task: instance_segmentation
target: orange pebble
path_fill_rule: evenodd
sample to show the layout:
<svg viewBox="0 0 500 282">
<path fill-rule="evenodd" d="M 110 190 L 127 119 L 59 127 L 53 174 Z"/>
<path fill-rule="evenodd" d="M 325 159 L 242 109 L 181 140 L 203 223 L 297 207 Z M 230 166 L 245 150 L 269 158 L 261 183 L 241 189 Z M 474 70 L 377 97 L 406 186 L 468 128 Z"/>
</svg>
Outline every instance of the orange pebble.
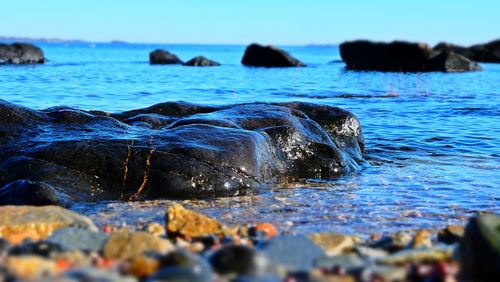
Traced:
<svg viewBox="0 0 500 282">
<path fill-rule="evenodd" d="M 268 237 L 273 237 L 278 235 L 278 232 L 275 226 L 270 223 L 266 223 L 268 222 L 264 223 L 258 223 L 255 227 L 257 231 L 261 231 L 266 232 Z"/>
<path fill-rule="evenodd" d="M 56 272 L 60 273 L 65 271 L 69 269 L 71 267 L 71 263 L 68 260 L 64 259 L 60 259 L 56 261 Z"/>
<path fill-rule="evenodd" d="M 112 233 L 113 231 L 113 227 L 109 225 L 105 225 L 103 228 L 103 232 L 108 233 Z"/>
</svg>

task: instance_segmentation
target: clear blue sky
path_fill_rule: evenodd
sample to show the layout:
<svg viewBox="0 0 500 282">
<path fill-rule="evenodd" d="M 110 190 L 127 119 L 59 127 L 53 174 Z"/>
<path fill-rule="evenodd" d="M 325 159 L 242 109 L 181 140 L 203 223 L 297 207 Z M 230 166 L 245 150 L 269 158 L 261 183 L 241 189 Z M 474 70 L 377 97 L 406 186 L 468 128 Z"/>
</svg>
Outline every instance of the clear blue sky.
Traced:
<svg viewBox="0 0 500 282">
<path fill-rule="evenodd" d="M 81 39 L 91 41 L 122 40 L 132 42 L 155 43 L 221 43 L 244 44 L 255 42 L 281 44 L 338 43 L 345 40 L 361 38 L 379 40 L 401 39 L 427 42 L 433 44 L 442 40 L 462 44 L 479 43 L 500 37 L 500 0 L 400 0 L 388 1 L 366 0 L 338 1 L 330 0 L 115 0 L 11 0 L 1 2 L 0 36 L 20 36 L 46 38 Z"/>
</svg>

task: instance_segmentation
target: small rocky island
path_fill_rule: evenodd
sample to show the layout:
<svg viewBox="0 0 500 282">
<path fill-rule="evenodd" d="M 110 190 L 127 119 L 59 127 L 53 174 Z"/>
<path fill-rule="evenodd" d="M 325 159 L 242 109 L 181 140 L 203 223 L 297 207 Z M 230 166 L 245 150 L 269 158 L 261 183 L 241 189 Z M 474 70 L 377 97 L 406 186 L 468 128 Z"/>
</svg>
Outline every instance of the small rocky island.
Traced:
<svg viewBox="0 0 500 282">
<path fill-rule="evenodd" d="M 5 64 L 43 64 L 45 61 L 44 53 L 40 48 L 32 44 L 26 43 L 20 43 L 4 44 L 0 43 L 0 65 Z"/>
<path fill-rule="evenodd" d="M 348 70 L 367 71 L 413 72 L 430 72 L 434 71 L 449 72 L 454 72 L 477 71 L 482 69 L 478 64 L 463 56 L 447 49 L 437 50 L 430 48 L 427 44 L 396 41 L 390 43 L 374 42 L 363 40 L 345 42 L 340 45 L 340 54 L 342 59 L 345 63 Z"/>
<path fill-rule="evenodd" d="M 281 49 L 271 45 L 267 46 L 263 46 L 255 43 L 248 46 L 247 47 L 241 61 L 243 65 L 247 66 L 262 67 L 305 67 L 306 65 L 297 59 L 288 54 L 287 52 Z"/>
</svg>

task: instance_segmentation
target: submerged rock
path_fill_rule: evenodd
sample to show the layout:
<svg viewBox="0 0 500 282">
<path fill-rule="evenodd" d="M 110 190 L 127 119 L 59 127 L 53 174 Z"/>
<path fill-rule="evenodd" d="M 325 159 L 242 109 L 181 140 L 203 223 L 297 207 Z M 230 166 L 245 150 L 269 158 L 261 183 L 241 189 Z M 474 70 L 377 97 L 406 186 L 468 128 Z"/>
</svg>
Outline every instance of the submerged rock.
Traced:
<svg viewBox="0 0 500 282">
<path fill-rule="evenodd" d="M 155 49 L 157 50 L 152 51 L 149 55 L 150 64 L 183 64 L 182 60 L 179 59 L 176 55 L 165 50 Z"/>
<path fill-rule="evenodd" d="M 81 201 L 206 197 L 250 194 L 261 186 L 270 182 L 294 181 L 308 178 L 333 179 L 356 169 L 363 158 L 364 142 L 360 124 L 355 116 L 344 110 L 329 106 L 295 102 L 276 104 L 256 103 L 211 107 L 179 102 L 161 103 L 148 108 L 113 114 L 95 111 L 90 112 L 61 107 L 38 111 L 14 105 L 0 99 L 0 188 L 0 203 L 17 203 L 11 195 L 22 195 L 23 199 L 33 199 L 42 204 Z M 36 183 L 38 189 L 28 189 L 19 183 Z"/>
<path fill-rule="evenodd" d="M 40 48 L 32 44 L 24 43 L 2 44 L 0 42 L 0 65 L 3 64 L 44 64 L 45 60 L 43 52 Z"/>
<path fill-rule="evenodd" d="M 291 56 L 286 52 L 274 46 L 263 46 L 255 43 L 248 46 L 245 51 L 244 55 L 242 59 L 242 64 L 247 66 L 266 67 L 305 67 L 306 65 L 300 61 L 295 58 Z"/>
<path fill-rule="evenodd" d="M 340 54 L 343 60 L 346 64 L 346 68 L 350 70 L 385 71 L 408 72 L 422 72 L 437 71 L 450 72 L 473 71 L 481 70 L 480 66 L 463 56 L 459 54 L 447 51 L 435 51 L 426 44 L 397 41 L 389 43 L 374 42 L 362 40 L 345 42 L 340 45 Z"/>
<path fill-rule="evenodd" d="M 185 66 L 202 66 L 200 67 L 209 66 L 220 66 L 220 63 L 216 62 L 217 61 L 210 60 L 206 58 L 203 56 L 198 56 L 188 61 L 183 64 Z"/>
</svg>

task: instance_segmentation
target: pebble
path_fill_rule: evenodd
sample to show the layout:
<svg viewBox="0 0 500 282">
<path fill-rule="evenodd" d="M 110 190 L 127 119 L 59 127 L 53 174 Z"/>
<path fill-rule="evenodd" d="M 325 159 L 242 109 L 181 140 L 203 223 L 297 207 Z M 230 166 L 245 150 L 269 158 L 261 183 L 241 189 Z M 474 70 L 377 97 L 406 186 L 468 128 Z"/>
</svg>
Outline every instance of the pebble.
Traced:
<svg viewBox="0 0 500 282">
<path fill-rule="evenodd" d="M 464 230 L 465 230 L 464 226 L 454 225 L 449 225 L 445 228 L 438 231 L 437 237 L 438 241 L 449 244 L 458 243 L 462 238 L 464 234 Z"/>
<path fill-rule="evenodd" d="M 179 250 L 170 253 L 160 260 L 161 269 L 146 280 L 149 282 L 170 281 L 181 282 L 209 282 L 213 281 L 213 273 L 211 268 L 207 261 L 199 256 L 185 251 L 179 251 Z"/>
<path fill-rule="evenodd" d="M 174 250 L 174 245 L 168 240 L 154 236 L 145 232 L 133 232 L 123 229 L 113 233 L 106 242 L 103 248 L 103 254 L 106 259 L 128 260 L 148 252 L 161 254 L 165 254 Z"/>
<path fill-rule="evenodd" d="M 149 223 L 146 227 L 144 231 L 152 235 L 157 236 L 161 236 L 165 235 L 166 231 L 164 226 L 158 223 Z"/>
<path fill-rule="evenodd" d="M 349 273 L 356 272 L 362 267 L 367 265 L 365 261 L 357 255 L 353 253 L 346 254 L 330 257 L 323 257 L 315 261 L 315 267 L 317 267 L 331 271 L 333 270 L 337 270 L 337 272 L 345 272 Z"/>
<path fill-rule="evenodd" d="M 64 278 L 75 279 L 71 281 L 96 282 L 135 282 L 139 281 L 135 278 L 130 276 L 125 276 L 115 272 L 105 270 L 92 267 L 84 267 L 78 268 L 67 272 L 61 277 Z"/>
<path fill-rule="evenodd" d="M 23 242 L 23 244 L 16 246 L 9 250 L 9 255 L 13 256 L 22 255 L 35 255 L 47 258 L 51 258 L 63 251 L 63 248 L 58 244 L 46 241 L 40 241 L 32 242 L 28 240 Z"/>
<path fill-rule="evenodd" d="M 0 236 L 14 244 L 20 244 L 23 240 L 28 239 L 36 240 L 45 239 L 49 236 L 56 230 L 63 227 L 73 226 L 96 231 L 97 229 L 90 219 L 86 217 L 58 206 L 0 206 Z"/>
<path fill-rule="evenodd" d="M 101 232 L 97 232 L 85 229 L 79 228 L 70 227 L 68 228 L 63 228 L 59 229 L 52 234 L 47 240 L 48 241 L 59 245 L 66 250 L 72 250 L 93 251 L 100 252 L 109 237 L 108 233 Z"/>
<path fill-rule="evenodd" d="M 313 267 L 314 261 L 321 257 L 326 256 L 322 249 L 306 236 L 298 235 L 285 235 L 272 238 L 258 247 L 262 250 L 262 253 L 274 263 L 281 265 L 290 271 L 310 271 Z"/>
<path fill-rule="evenodd" d="M 429 231 L 425 230 L 419 230 L 416 234 L 414 238 L 413 237 L 412 246 L 414 248 L 431 248 L 432 246 L 432 239 L 431 234 Z"/>
<path fill-rule="evenodd" d="M 23 256 L 13 256 L 6 258 L 5 263 L 8 272 L 12 275 L 19 278 L 29 280 L 34 280 L 39 279 L 43 277 L 51 276 L 55 275 L 56 269 L 56 263 L 53 261 L 39 256 L 31 255 L 27 255 Z"/>
<path fill-rule="evenodd" d="M 267 238 L 269 238 L 277 236 L 279 234 L 277 228 L 273 225 L 270 223 L 258 223 L 257 225 L 256 223 L 255 229 L 256 231 L 260 231 L 265 233 Z"/>
<path fill-rule="evenodd" d="M 212 235 L 222 235 L 226 234 L 227 230 L 221 223 L 214 219 L 185 208 L 179 204 L 174 204 L 169 206 L 166 213 L 166 228 L 169 236 L 181 236 L 190 238 L 194 238 Z"/>
<path fill-rule="evenodd" d="M 354 243 L 351 237 L 345 235 L 334 233 L 316 233 L 308 236 L 311 240 L 322 248 L 328 256 L 333 256 L 341 254 L 344 252 L 353 249 Z"/>
<path fill-rule="evenodd" d="M 422 263 L 436 262 L 446 260 L 451 260 L 455 249 L 453 246 L 441 246 L 437 247 L 434 247 L 430 249 L 417 249 L 403 250 L 390 255 L 382 259 L 381 262 L 385 264 L 392 265 L 402 265 L 409 262 Z"/>
<path fill-rule="evenodd" d="M 158 259 L 147 256 L 141 255 L 142 256 L 135 257 L 132 261 L 128 270 L 130 274 L 140 279 L 142 279 L 147 277 L 158 271 L 160 264 Z"/>
<path fill-rule="evenodd" d="M 268 265 L 267 259 L 250 247 L 238 245 L 230 245 L 222 248 L 212 254 L 209 260 L 214 270 L 218 273 L 224 275 L 231 275 L 235 277 L 243 275 L 254 276 L 260 276 L 266 273 L 266 268 Z"/>
</svg>

